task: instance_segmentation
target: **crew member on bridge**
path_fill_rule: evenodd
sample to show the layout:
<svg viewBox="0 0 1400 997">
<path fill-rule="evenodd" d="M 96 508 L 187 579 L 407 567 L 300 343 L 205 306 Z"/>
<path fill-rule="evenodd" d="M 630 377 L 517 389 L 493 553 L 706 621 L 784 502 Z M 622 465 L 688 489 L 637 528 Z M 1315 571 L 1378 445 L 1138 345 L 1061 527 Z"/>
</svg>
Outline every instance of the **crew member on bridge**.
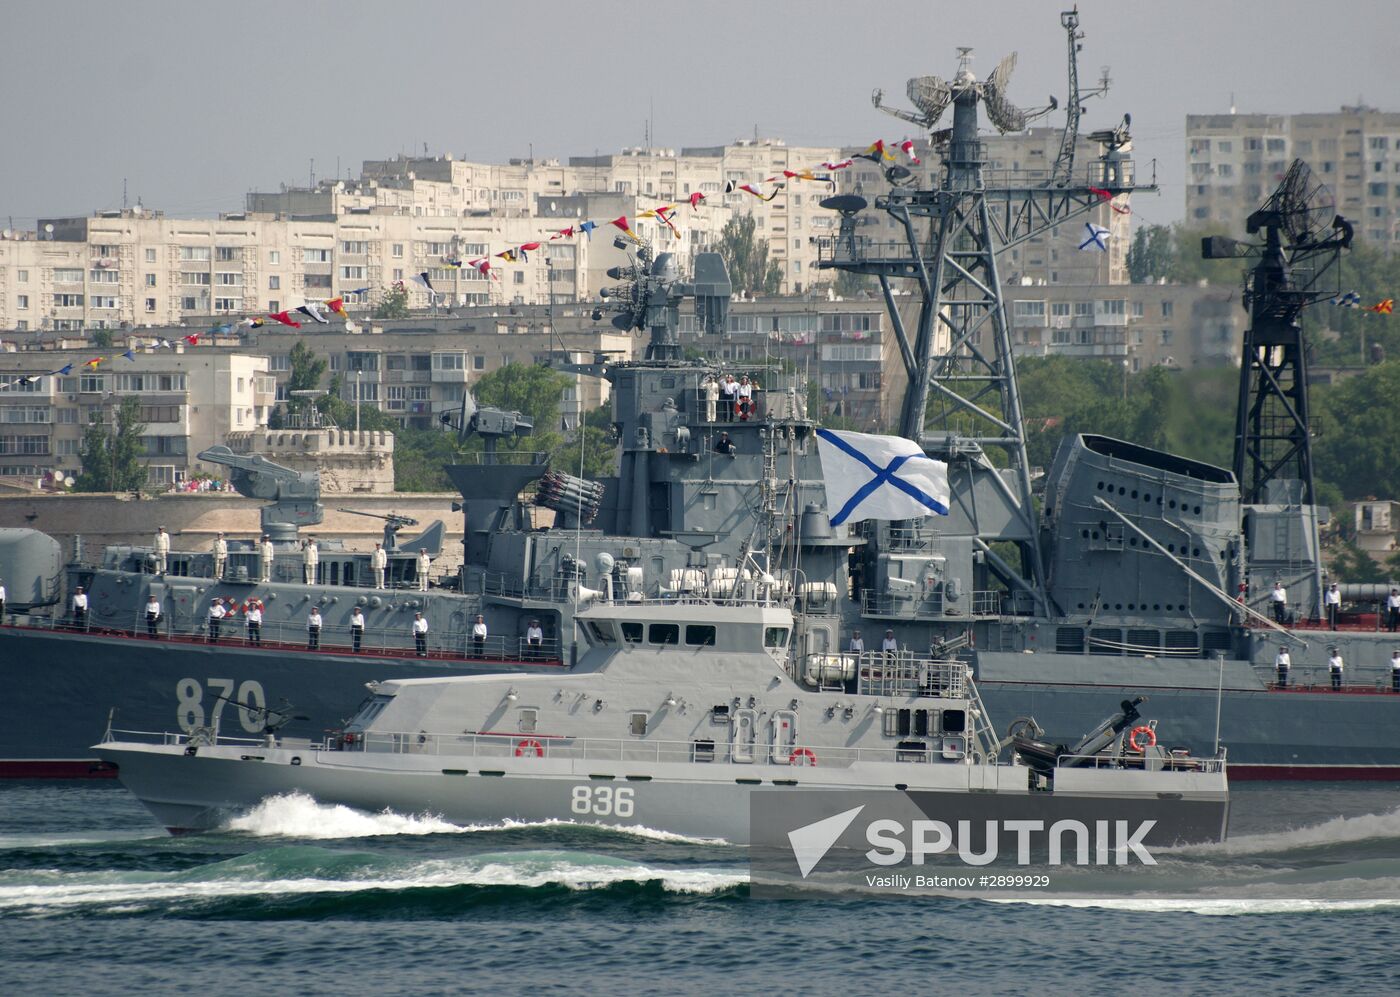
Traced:
<svg viewBox="0 0 1400 997">
<path fill-rule="evenodd" d="M 1288 684 L 1289 673 L 1291 666 L 1291 659 L 1286 645 L 1281 644 L 1275 660 L 1278 688 L 1286 688 Z"/>
<path fill-rule="evenodd" d="M 415 643 L 416 656 L 421 657 L 427 657 L 427 645 L 428 623 L 423 617 L 421 612 L 416 612 L 412 627 Z"/>
<path fill-rule="evenodd" d="M 539 660 L 542 654 L 543 636 L 543 631 L 538 619 L 531 619 L 526 632 L 527 660 Z"/>
<path fill-rule="evenodd" d="M 884 636 L 881 649 L 886 654 L 897 653 L 899 650 L 899 645 L 892 629 L 887 629 Z"/>
<path fill-rule="evenodd" d="M 850 638 L 848 648 L 848 653 L 855 654 L 862 654 L 865 649 L 864 643 L 860 630 L 854 630 Z"/>
<path fill-rule="evenodd" d="M 261 646 L 261 628 L 263 617 L 263 605 L 260 600 L 255 599 L 250 601 L 245 613 L 245 619 L 247 631 L 247 638 L 250 645 Z"/>
<path fill-rule="evenodd" d="M 270 583 L 275 557 L 275 548 L 268 535 L 264 534 L 261 538 L 259 546 L 260 560 L 260 579 L 262 583 Z"/>
<path fill-rule="evenodd" d="M 428 552 L 426 548 L 420 548 L 420 552 L 417 559 L 417 572 L 418 590 L 421 592 L 428 592 L 429 573 L 431 562 Z"/>
<path fill-rule="evenodd" d="M 1338 648 L 1334 647 L 1329 649 L 1328 667 L 1333 691 L 1340 691 L 1342 685 L 1344 666 L 1343 659 Z"/>
<path fill-rule="evenodd" d="M 1400 589 L 1392 588 L 1387 600 L 1388 620 L 1388 624 L 1390 632 L 1396 632 L 1398 627 L 1400 627 Z"/>
<path fill-rule="evenodd" d="M 754 412 L 754 387 L 747 375 L 743 376 L 736 390 L 736 412 L 740 421 L 748 421 Z"/>
<path fill-rule="evenodd" d="M 308 637 L 307 650 L 318 650 L 323 620 L 318 607 L 313 606 L 308 617 Z"/>
<path fill-rule="evenodd" d="M 1278 624 L 1285 624 L 1287 620 L 1287 592 L 1281 580 L 1276 580 L 1270 595 L 1274 619 Z"/>
<path fill-rule="evenodd" d="M 736 453 L 737 448 L 730 438 L 728 433 L 725 430 L 716 441 L 713 448 L 716 453 L 724 454 L 732 456 Z"/>
<path fill-rule="evenodd" d="M 1338 630 L 1338 623 L 1341 601 L 1338 585 L 1334 582 L 1330 584 L 1324 595 L 1324 603 L 1327 621 L 1330 629 L 1334 631 Z"/>
<path fill-rule="evenodd" d="M 208 613 L 208 642 L 213 643 L 218 643 L 220 637 L 221 623 L 227 612 L 221 598 L 215 598 L 211 603 Z"/>
<path fill-rule="evenodd" d="M 381 543 L 376 543 L 371 558 L 371 563 L 375 580 L 375 588 L 382 590 L 385 586 L 385 574 L 387 563 L 387 555 L 383 548 Z"/>
<path fill-rule="evenodd" d="M 738 389 L 738 385 L 731 374 L 725 374 L 723 380 L 718 386 L 718 393 L 720 405 L 720 416 L 723 421 L 733 421 L 734 408 Z"/>
<path fill-rule="evenodd" d="M 223 532 L 219 532 L 212 544 L 213 564 L 213 577 L 220 580 L 223 576 L 228 552 L 228 546 Z"/>
<path fill-rule="evenodd" d="M 360 653 L 365 627 L 365 618 L 360 607 L 356 606 L 353 611 L 350 622 L 352 641 L 352 649 L 354 653 Z"/>
<path fill-rule="evenodd" d="M 162 575 L 166 573 L 170 548 L 170 538 L 164 526 L 159 526 L 154 541 L 154 549 L 156 573 Z"/>
<path fill-rule="evenodd" d="M 484 658 L 484 648 L 488 633 L 487 626 L 482 615 L 477 615 L 471 632 L 474 658 Z"/>
<path fill-rule="evenodd" d="M 148 601 L 145 608 L 146 631 L 149 639 L 159 639 L 158 626 L 161 615 L 161 605 L 155 594 L 151 593 L 148 597 Z"/>
<path fill-rule="evenodd" d="M 71 601 L 74 624 L 77 629 L 83 630 L 87 629 L 87 620 L 89 604 L 88 597 L 82 586 L 77 586 Z"/>
<path fill-rule="evenodd" d="M 315 584 L 318 580 L 319 550 L 314 537 L 304 542 L 303 553 L 303 579 L 305 584 Z"/>
<path fill-rule="evenodd" d="M 1390 663 L 1393 692 L 1400 693 L 1400 648 L 1397 648 L 1390 659 Z"/>
</svg>

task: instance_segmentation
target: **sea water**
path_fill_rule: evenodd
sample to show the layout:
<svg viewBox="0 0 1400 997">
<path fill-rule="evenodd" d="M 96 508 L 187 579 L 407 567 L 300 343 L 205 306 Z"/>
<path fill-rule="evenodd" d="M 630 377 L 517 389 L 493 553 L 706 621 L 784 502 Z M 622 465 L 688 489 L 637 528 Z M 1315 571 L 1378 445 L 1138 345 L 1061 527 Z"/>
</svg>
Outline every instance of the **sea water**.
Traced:
<svg viewBox="0 0 1400 997">
<path fill-rule="evenodd" d="M 1335 873 L 1328 900 L 1033 902 L 865 897 L 764 901 L 749 898 L 745 852 L 730 845 L 636 828 L 611 830 L 562 822 L 460 826 L 431 815 L 367 814 L 293 795 L 266 801 L 213 833 L 177 838 L 167 836 L 125 790 L 110 784 L 13 783 L 0 785 L 0 994 L 235 993 L 814 993 L 1199 993 L 1400 992 L 1400 861 L 1388 858 L 1400 843 L 1400 795 L 1389 786 L 1254 784 L 1235 788 L 1230 842 L 1191 849 L 1184 859 L 1223 878 L 1247 869 Z M 1353 900 L 1394 879 L 1393 900 Z"/>
</svg>

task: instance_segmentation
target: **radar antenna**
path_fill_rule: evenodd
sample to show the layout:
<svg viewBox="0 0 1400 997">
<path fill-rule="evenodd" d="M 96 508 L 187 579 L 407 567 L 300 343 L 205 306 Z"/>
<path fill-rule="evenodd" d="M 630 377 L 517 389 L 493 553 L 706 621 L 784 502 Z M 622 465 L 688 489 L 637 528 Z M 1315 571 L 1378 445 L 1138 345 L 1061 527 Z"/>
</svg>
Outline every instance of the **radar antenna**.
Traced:
<svg viewBox="0 0 1400 997">
<path fill-rule="evenodd" d="M 952 84 L 937 76 L 931 75 L 912 78 L 907 83 L 907 95 L 918 111 L 887 107 L 883 102 L 883 91 L 877 88 L 872 95 L 872 102 L 877 109 L 929 131 L 936 141 L 948 139 L 951 129 L 934 133 L 934 127 L 958 93 L 968 91 L 977 92 L 986 107 L 988 119 L 1001 133 L 1024 130 L 1028 123 L 1053 111 L 1059 103 L 1052 95 L 1047 106 L 1026 110 L 1013 105 L 1005 96 L 1018 56 L 1014 52 L 1002 59 L 985 82 L 978 82 L 971 71 L 972 47 L 958 47 L 959 69 Z"/>
<path fill-rule="evenodd" d="M 1111 82 L 1108 66 L 1102 67 L 1098 86 L 1089 90 L 1081 90 L 1079 86 L 1077 58 L 1085 34 L 1079 30 L 1079 14 L 1076 6 L 1071 10 L 1060 13 L 1060 23 L 1067 33 L 1068 49 L 1068 81 L 1066 105 L 1066 121 L 1060 149 L 1051 174 L 1051 185 L 1064 186 L 1071 181 L 1073 174 L 1080 119 L 1083 109 L 1083 101 L 1089 98 L 1107 95 Z"/>
<path fill-rule="evenodd" d="M 1309 534 L 1311 558 L 1306 574 L 1298 575 L 1299 564 L 1264 564 L 1267 552 L 1250 549 L 1251 569 L 1270 572 L 1306 589 L 1302 600 L 1319 610 L 1321 579 L 1310 442 L 1307 353 L 1300 320 L 1303 308 L 1339 293 L 1340 253 L 1351 245 L 1353 226 L 1336 212 L 1331 194 L 1302 160 L 1295 160 L 1273 193 L 1246 221 L 1247 232 L 1258 239 L 1246 242 L 1219 235 L 1202 239 L 1202 256 L 1208 259 L 1255 259 L 1245 277 L 1242 301 L 1251 318 L 1244 336 L 1233 466 L 1244 506 L 1282 504 L 1309 510 L 1304 527 Z"/>
</svg>

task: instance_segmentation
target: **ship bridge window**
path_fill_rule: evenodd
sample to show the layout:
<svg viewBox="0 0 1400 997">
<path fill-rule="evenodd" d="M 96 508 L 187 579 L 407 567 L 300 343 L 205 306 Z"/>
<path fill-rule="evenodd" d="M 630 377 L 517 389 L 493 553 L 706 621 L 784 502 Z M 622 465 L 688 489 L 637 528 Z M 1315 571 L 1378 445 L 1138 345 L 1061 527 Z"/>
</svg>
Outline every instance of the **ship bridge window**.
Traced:
<svg viewBox="0 0 1400 997">
<path fill-rule="evenodd" d="M 764 646 L 768 648 L 783 648 L 787 646 L 789 635 L 789 629 L 785 627 L 766 627 L 764 634 Z"/>
<path fill-rule="evenodd" d="M 586 625 L 588 634 L 592 642 L 596 644 L 615 644 L 616 638 L 612 623 L 589 620 Z M 640 640 L 640 632 L 637 639 Z"/>
<path fill-rule="evenodd" d="M 639 623 L 629 622 L 622 622 L 620 625 L 623 640 L 628 643 L 641 643 L 643 639 L 643 625 Z"/>
<path fill-rule="evenodd" d="M 679 644 L 679 626 L 675 624 L 652 624 L 649 629 L 649 643 L 661 645 L 672 645 Z"/>
<path fill-rule="evenodd" d="M 358 715 L 351 720 L 347 726 L 353 725 L 362 728 L 366 727 L 374 721 L 392 700 L 393 696 L 376 696 L 362 709 Z"/>
<path fill-rule="evenodd" d="M 712 625 L 687 625 L 685 633 L 685 644 L 693 646 L 714 646 L 716 642 L 716 627 Z"/>
</svg>

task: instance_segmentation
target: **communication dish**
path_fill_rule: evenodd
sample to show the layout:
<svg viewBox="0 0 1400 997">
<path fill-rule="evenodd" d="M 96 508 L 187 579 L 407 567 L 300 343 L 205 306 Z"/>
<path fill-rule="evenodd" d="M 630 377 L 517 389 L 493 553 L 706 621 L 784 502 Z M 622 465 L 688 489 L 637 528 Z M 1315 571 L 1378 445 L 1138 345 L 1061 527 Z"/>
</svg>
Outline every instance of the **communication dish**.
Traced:
<svg viewBox="0 0 1400 997">
<path fill-rule="evenodd" d="M 1014 52 L 1002 59 L 983 85 L 983 98 L 988 118 L 1000 132 L 1021 131 L 1026 127 L 1027 114 L 1006 99 L 1006 92 L 1018 55 Z"/>
<path fill-rule="evenodd" d="M 850 216 L 866 209 L 868 205 L 867 200 L 859 195 L 849 194 L 843 194 L 826 198 L 819 202 L 819 206 L 826 209 L 837 211 L 843 215 Z"/>
<path fill-rule="evenodd" d="M 1246 228 L 1251 235 L 1275 225 L 1286 235 L 1284 242 L 1291 247 L 1309 246 L 1334 228 L 1335 201 L 1327 187 L 1313 175 L 1307 164 L 1300 159 L 1295 159 L 1279 185 L 1264 204 L 1247 219 Z"/>
</svg>

